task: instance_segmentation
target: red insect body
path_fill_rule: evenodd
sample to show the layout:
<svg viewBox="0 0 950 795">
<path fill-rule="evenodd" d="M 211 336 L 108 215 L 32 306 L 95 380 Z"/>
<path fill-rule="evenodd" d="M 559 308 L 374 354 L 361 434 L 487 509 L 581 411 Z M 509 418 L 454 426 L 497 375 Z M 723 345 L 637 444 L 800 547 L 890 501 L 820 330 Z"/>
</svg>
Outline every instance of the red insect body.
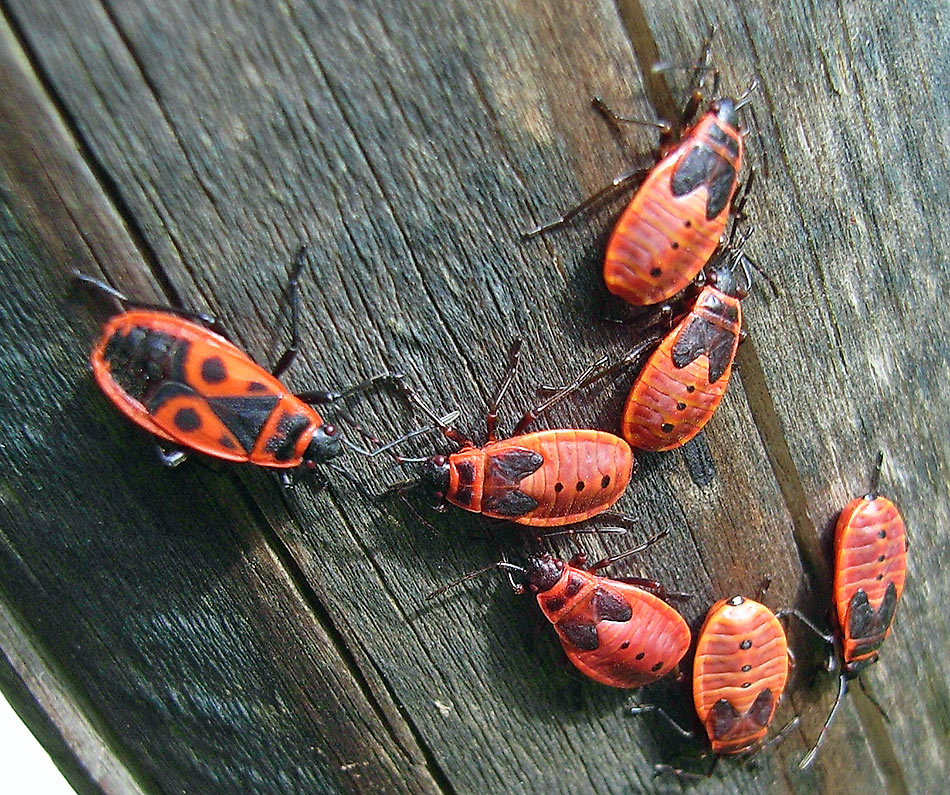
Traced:
<svg viewBox="0 0 950 795">
<path fill-rule="evenodd" d="M 228 340 L 203 326 L 173 314 L 152 310 L 131 310 L 111 318 L 91 356 L 95 379 L 107 396 L 132 421 L 164 440 L 220 459 L 282 469 L 293 468 L 305 462 L 324 462 L 341 451 L 334 427 L 325 425 L 317 412 L 286 389 L 279 381 Z"/>
<path fill-rule="evenodd" d="M 710 609 L 699 636 L 694 661 L 693 688 L 695 708 L 708 734 L 713 752 L 717 754 L 737 754 L 756 749 L 762 742 L 784 689 L 788 673 L 788 648 L 784 630 L 772 611 L 757 602 L 739 596 L 717 603 Z"/>
<path fill-rule="evenodd" d="M 447 501 L 467 510 L 529 526 L 546 527 L 561 526 L 583 521 L 608 509 L 620 498 L 629 482 L 633 469 L 633 456 L 628 444 L 615 435 L 595 430 L 553 429 L 523 434 L 477 447 L 470 445 L 448 456 L 435 456 L 427 464 L 422 477 Z"/>
<path fill-rule="evenodd" d="M 849 681 L 857 677 L 864 668 L 877 661 L 881 645 L 889 634 L 905 581 L 907 540 L 904 522 L 896 506 L 889 500 L 876 494 L 877 483 L 883 459 L 883 452 L 878 458 L 869 494 L 850 501 L 842 511 L 836 523 L 834 543 L 835 563 L 833 596 L 837 625 L 835 636 L 823 636 L 827 642 L 833 642 L 840 659 L 839 688 L 835 703 L 813 747 L 800 763 L 800 768 L 806 768 L 814 761 L 849 687 Z M 822 634 L 806 620 L 805 624 Z"/>
<path fill-rule="evenodd" d="M 580 671 L 594 680 L 613 687 L 628 688 L 638 687 L 663 677 L 675 667 L 687 651 L 690 643 L 690 631 L 682 616 L 671 606 L 653 594 L 630 583 L 604 577 L 547 555 L 531 558 L 527 568 L 531 590 L 535 592 L 542 611 L 554 627 L 569 659 Z"/>
<path fill-rule="evenodd" d="M 906 539 L 904 523 L 895 505 L 884 497 L 869 494 L 851 501 L 840 514 L 835 531 L 834 601 L 840 629 L 845 672 L 853 673 L 878 660 L 880 646 L 890 631 L 899 598 L 903 590 L 906 571 Z"/>
<path fill-rule="evenodd" d="M 735 101 L 725 98 L 712 103 L 709 111 L 685 133 L 679 143 L 650 172 L 619 220 L 608 243 L 604 266 L 604 278 L 609 291 L 635 306 L 661 302 L 681 291 L 697 276 L 718 247 L 726 227 L 737 186 L 743 151 L 743 135 L 739 128 Z"/>
<path fill-rule="evenodd" d="M 728 250 L 706 267 L 707 283 L 696 299 L 689 313 L 662 341 L 643 367 L 628 396 L 621 419 L 621 434 L 634 448 L 655 451 L 669 450 L 681 446 L 700 432 L 717 408 L 727 388 L 740 335 L 742 318 L 740 300 L 746 294 L 737 284 L 731 269 L 736 253 Z"/>
</svg>

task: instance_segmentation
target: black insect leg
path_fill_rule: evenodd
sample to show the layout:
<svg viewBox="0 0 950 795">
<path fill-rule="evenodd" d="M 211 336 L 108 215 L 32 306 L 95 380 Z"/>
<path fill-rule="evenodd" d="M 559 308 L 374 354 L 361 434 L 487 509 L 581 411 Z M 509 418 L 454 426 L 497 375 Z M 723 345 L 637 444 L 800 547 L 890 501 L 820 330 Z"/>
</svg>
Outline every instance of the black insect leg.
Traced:
<svg viewBox="0 0 950 795">
<path fill-rule="evenodd" d="M 487 439 L 490 443 L 496 441 L 497 417 L 498 407 L 501 401 L 510 388 L 516 373 L 523 344 L 522 339 L 515 339 L 509 349 L 507 368 L 503 377 L 489 403 L 486 417 Z"/>
<path fill-rule="evenodd" d="M 562 226 L 580 214 L 610 198 L 613 194 L 633 182 L 643 180 L 650 169 L 637 168 L 626 171 L 615 177 L 609 185 L 595 193 L 574 207 L 566 211 L 563 215 L 530 229 L 522 233 L 524 238 L 529 239 Z"/>
<path fill-rule="evenodd" d="M 76 270 L 72 270 L 73 275 L 81 282 L 88 284 L 117 299 L 126 308 L 163 312 L 201 323 L 225 338 L 230 339 L 229 335 L 214 317 L 205 313 L 180 308 L 167 305 L 134 301 L 103 281 Z"/>
<path fill-rule="evenodd" d="M 188 458 L 188 454 L 181 449 L 176 447 L 170 447 L 166 448 L 162 444 L 156 443 L 156 452 L 160 462 L 165 466 L 169 468 L 176 468 L 185 462 Z"/>
</svg>

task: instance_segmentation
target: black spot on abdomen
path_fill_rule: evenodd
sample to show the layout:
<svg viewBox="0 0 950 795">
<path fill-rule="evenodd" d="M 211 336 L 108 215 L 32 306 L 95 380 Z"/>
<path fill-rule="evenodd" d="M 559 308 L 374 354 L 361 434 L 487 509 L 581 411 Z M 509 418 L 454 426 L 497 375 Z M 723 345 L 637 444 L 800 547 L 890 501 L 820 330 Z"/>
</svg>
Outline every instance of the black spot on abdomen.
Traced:
<svg viewBox="0 0 950 795">
<path fill-rule="evenodd" d="M 216 356 L 209 356 L 202 361 L 201 368 L 201 377 L 206 383 L 213 384 L 217 384 L 226 380 L 227 376 L 227 370 L 224 363 L 220 357 Z"/>
<path fill-rule="evenodd" d="M 195 409 L 189 407 L 185 407 L 176 411 L 173 418 L 174 425 L 182 432 L 193 432 L 199 429 L 202 425 L 201 417 Z"/>
</svg>

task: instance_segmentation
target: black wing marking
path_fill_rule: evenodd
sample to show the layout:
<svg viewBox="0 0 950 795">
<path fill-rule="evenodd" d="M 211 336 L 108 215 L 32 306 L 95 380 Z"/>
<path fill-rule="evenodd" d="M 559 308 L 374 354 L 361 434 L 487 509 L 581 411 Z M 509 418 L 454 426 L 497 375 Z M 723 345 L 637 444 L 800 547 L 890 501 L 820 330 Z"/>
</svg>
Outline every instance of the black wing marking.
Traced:
<svg viewBox="0 0 950 795">
<path fill-rule="evenodd" d="M 538 501 L 518 489 L 513 489 L 482 498 L 482 511 L 506 517 L 518 517 L 528 513 L 538 507 Z"/>
<path fill-rule="evenodd" d="M 760 727 L 768 726 L 772 713 L 775 699 L 770 688 L 764 688 L 758 695 L 749 710 L 748 715 L 751 720 Z"/>
<path fill-rule="evenodd" d="M 557 625 L 562 637 L 578 649 L 584 651 L 593 651 L 599 647 L 599 638 L 595 624 L 578 620 L 563 622 Z"/>
<path fill-rule="evenodd" d="M 707 188 L 708 195 L 706 210 L 706 217 L 708 221 L 719 215 L 729 202 L 736 183 L 737 176 L 734 166 L 720 155 L 702 145 L 693 147 L 678 165 L 672 176 L 671 189 L 674 196 L 683 196 L 703 186 Z"/>
<path fill-rule="evenodd" d="M 488 455 L 482 504 L 482 511 L 513 518 L 524 515 L 538 507 L 539 501 L 518 489 L 518 485 L 523 479 L 537 470 L 543 463 L 544 459 L 538 452 L 521 448 L 512 448 Z"/>
<path fill-rule="evenodd" d="M 895 615 L 897 603 L 897 594 L 894 582 L 889 582 L 881 606 L 876 612 L 871 608 L 866 591 L 858 590 L 853 596 L 849 604 L 848 619 L 848 632 L 850 637 L 855 640 L 867 639 L 872 642 L 861 646 L 861 652 L 874 650 L 882 644 L 883 638 Z"/>
<path fill-rule="evenodd" d="M 540 468 L 544 461 L 543 457 L 535 451 L 519 448 L 511 448 L 498 453 L 491 453 L 488 457 L 486 475 L 486 481 L 490 481 L 491 485 L 505 485 L 516 486 L 520 481 Z"/>
<path fill-rule="evenodd" d="M 712 708 L 707 719 L 712 729 L 712 737 L 716 739 L 722 739 L 728 736 L 735 726 L 740 717 L 739 713 L 731 703 L 725 699 L 719 699 Z"/>
<path fill-rule="evenodd" d="M 723 330 L 720 326 L 712 324 L 703 316 L 694 314 L 679 334 L 671 350 L 671 358 L 675 368 L 682 369 L 703 354 L 709 358 L 709 370 L 708 379 L 710 384 L 714 383 L 721 377 L 732 361 L 735 336 Z"/>
<path fill-rule="evenodd" d="M 614 593 L 597 585 L 595 590 L 591 605 L 600 620 L 619 622 L 626 622 L 632 618 L 632 608 L 626 600 Z"/>
<path fill-rule="evenodd" d="M 246 451 L 251 451 L 279 399 L 276 395 L 204 398 L 213 412 L 235 436 Z"/>
</svg>

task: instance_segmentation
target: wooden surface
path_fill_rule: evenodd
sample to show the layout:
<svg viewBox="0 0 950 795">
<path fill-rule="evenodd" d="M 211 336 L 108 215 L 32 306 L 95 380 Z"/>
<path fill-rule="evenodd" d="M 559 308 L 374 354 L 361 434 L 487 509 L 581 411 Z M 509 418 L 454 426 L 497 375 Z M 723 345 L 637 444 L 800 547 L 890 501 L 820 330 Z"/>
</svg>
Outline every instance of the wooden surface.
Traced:
<svg viewBox="0 0 950 795">
<path fill-rule="evenodd" d="M 948 510 L 950 227 L 948 221 L 948 28 L 942 3 L 838 4 L 599 2 L 167 2 L 2 0 L 0 26 L 0 417 L 0 566 L 2 685 L 80 791 L 384 792 L 796 792 L 941 791 L 950 772 Z M 705 489 L 694 485 L 679 454 L 649 455 L 619 507 L 640 520 L 644 534 L 668 526 L 672 537 L 620 573 L 646 573 L 695 596 L 683 609 L 695 627 L 711 601 L 773 581 L 764 601 L 826 618 L 828 537 L 839 507 L 865 488 L 875 451 L 887 453 L 881 489 L 903 509 L 911 539 L 908 582 L 892 636 L 866 680 L 891 717 L 887 724 L 860 693 L 848 702 L 814 770 L 795 769 L 832 702 L 835 681 L 819 671 L 821 651 L 793 632 L 799 663 L 775 723 L 801 715 L 801 731 L 745 767 L 724 761 L 710 780 L 688 785 L 651 777 L 653 763 L 672 759 L 683 745 L 660 723 L 626 713 L 637 700 L 661 703 L 685 722 L 691 713 L 684 687 L 672 681 L 635 693 L 608 690 L 562 669 L 551 629 L 535 628 L 537 610 L 491 575 L 429 603 L 427 592 L 498 555 L 476 519 L 455 511 L 436 516 L 423 501 L 377 508 L 339 477 L 321 494 L 305 485 L 286 495 L 268 473 L 248 469 L 160 468 L 147 437 L 113 409 L 92 383 L 86 354 L 112 304 L 74 284 L 70 269 L 96 274 L 141 300 L 174 301 L 215 313 L 259 361 L 271 361 L 285 340 L 287 318 L 277 309 L 293 251 L 309 243 L 312 262 L 302 288 L 304 351 L 286 380 L 297 389 L 336 386 L 387 367 L 402 368 L 441 409 L 462 408 L 464 430 L 480 434 L 483 408 L 514 335 L 526 338 L 525 365 L 505 409 L 507 428 L 541 382 L 567 378 L 599 353 L 624 351 L 636 329 L 605 320 L 622 313 L 599 281 L 599 260 L 619 200 L 538 241 L 523 242 L 519 231 L 571 205 L 647 155 L 655 137 L 635 128 L 619 139 L 588 106 L 594 93 L 634 116 L 669 115 L 684 86 L 674 74 L 672 91 L 648 69 L 660 57 L 688 63 L 709 23 L 718 24 L 714 56 L 729 92 L 761 82 L 749 115 L 751 156 L 762 177 L 750 203 L 757 230 L 750 252 L 782 287 L 778 298 L 760 288 L 745 304 L 750 334 L 728 393 L 706 434 L 718 477 Z M 558 408 L 549 422 L 613 428 L 630 377 Z M 387 438 L 419 421 L 383 394 L 352 402 L 351 410 Z M 401 479 L 386 462 L 344 462 L 375 486 Z M 587 536 L 581 543 L 594 554 L 632 542 Z M 518 552 L 517 535 L 501 533 L 504 548 Z"/>
</svg>

